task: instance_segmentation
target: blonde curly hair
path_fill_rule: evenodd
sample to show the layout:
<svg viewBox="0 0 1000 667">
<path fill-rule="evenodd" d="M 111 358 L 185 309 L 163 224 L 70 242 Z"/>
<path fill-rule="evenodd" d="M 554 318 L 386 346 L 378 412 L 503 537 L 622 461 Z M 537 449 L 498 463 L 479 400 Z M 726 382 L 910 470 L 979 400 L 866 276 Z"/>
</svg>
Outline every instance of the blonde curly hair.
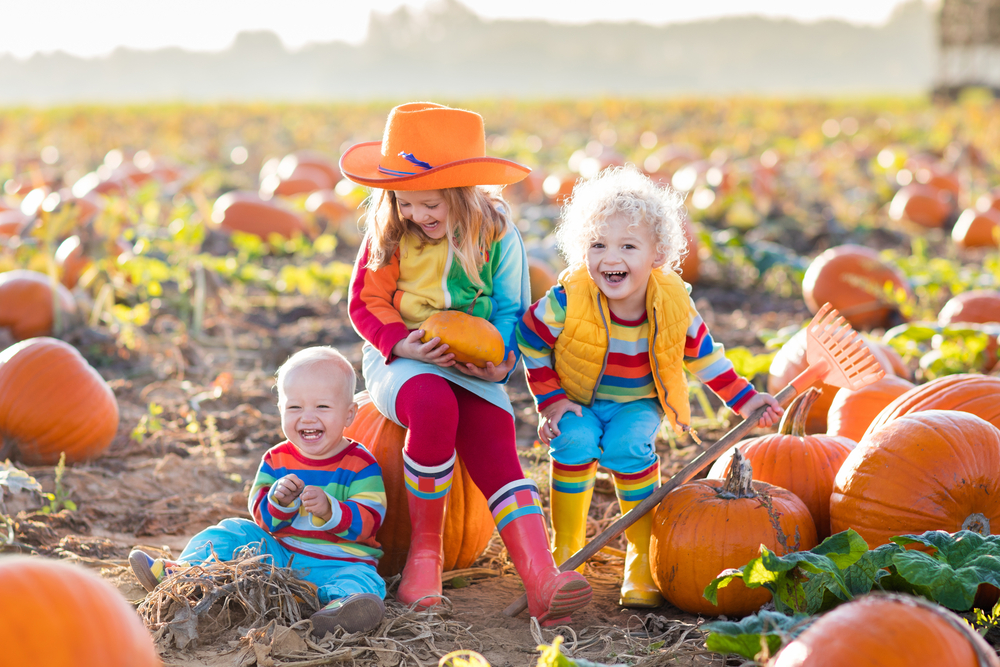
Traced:
<svg viewBox="0 0 1000 667">
<path fill-rule="evenodd" d="M 649 225 L 657 244 L 656 248 L 666 259 L 661 268 L 665 270 L 676 270 L 687 251 L 687 242 L 683 231 L 684 209 L 684 196 L 668 186 L 659 186 L 633 166 L 629 165 L 624 167 L 609 167 L 593 178 L 578 182 L 574 188 L 571 197 L 562 209 L 560 223 L 556 231 L 556 238 L 559 249 L 570 266 L 586 263 L 586 252 L 591 244 L 606 233 L 609 220 L 614 217 L 625 218 L 630 230 L 641 224 Z"/>
</svg>

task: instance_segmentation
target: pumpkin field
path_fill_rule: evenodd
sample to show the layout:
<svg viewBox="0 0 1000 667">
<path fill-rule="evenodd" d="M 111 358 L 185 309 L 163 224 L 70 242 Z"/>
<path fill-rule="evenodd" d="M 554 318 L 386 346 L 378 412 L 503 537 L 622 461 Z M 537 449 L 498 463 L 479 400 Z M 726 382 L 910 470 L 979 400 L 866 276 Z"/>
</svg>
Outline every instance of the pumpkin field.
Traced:
<svg viewBox="0 0 1000 667">
<path fill-rule="evenodd" d="M 421 665 L 730 665 L 1000 665 L 1000 535 L 1000 452 L 1000 102 L 973 94 L 946 105 L 915 99 L 808 100 L 722 99 L 449 102 L 484 115 L 487 153 L 531 166 L 531 176 L 503 191 L 527 247 L 533 301 L 546 292 L 563 268 L 552 233 L 574 184 L 611 166 L 631 165 L 686 194 L 688 252 L 680 271 L 704 320 L 737 369 L 759 389 L 775 395 L 811 364 L 807 324 L 828 301 L 854 330 L 885 376 L 856 390 L 819 382 L 791 402 L 779 427 L 755 430 L 656 507 L 649 553 L 654 580 L 668 602 L 653 610 L 618 606 L 626 542 L 616 537 L 582 567 L 595 597 L 567 626 L 544 628 L 524 614 L 503 613 L 524 592 L 482 495 L 458 465 L 445 520 L 444 604 L 429 611 L 409 609 L 393 598 L 411 537 L 401 454 L 404 430 L 378 413 L 364 391 L 360 339 L 347 317 L 347 287 L 362 236 L 361 206 L 369 192 L 341 177 L 337 159 L 351 144 L 379 139 L 390 103 L 107 106 L 0 109 L 0 610 L 0 665 L 204 666 Z M 263 452 L 282 440 L 273 373 L 293 352 L 313 345 L 334 345 L 359 371 L 359 416 L 347 434 L 370 448 L 381 463 L 388 501 L 379 571 L 387 581 L 386 618 L 371 633 L 311 635 L 316 595 L 290 571 L 272 568 L 252 553 L 165 580 L 149 594 L 128 568 L 131 549 L 175 558 L 195 533 L 227 517 L 250 517 L 246 499 Z M 657 439 L 661 480 L 666 481 L 741 421 L 688 373 L 693 431 L 681 437 L 663 426 Z M 549 456 L 536 437 L 537 415 L 521 368 L 510 380 L 521 465 L 548 503 Z M 611 474 L 600 469 L 587 523 L 590 539 L 621 517 Z"/>
</svg>

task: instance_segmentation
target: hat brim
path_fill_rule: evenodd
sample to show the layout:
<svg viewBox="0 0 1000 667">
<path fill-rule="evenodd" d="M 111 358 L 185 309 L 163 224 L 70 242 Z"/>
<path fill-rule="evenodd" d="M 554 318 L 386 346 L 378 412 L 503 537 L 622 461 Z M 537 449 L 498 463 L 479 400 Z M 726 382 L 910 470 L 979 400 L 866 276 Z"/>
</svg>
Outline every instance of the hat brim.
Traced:
<svg viewBox="0 0 1000 667">
<path fill-rule="evenodd" d="M 406 176 L 395 176 L 382 173 L 378 169 L 381 156 L 381 142 L 368 142 L 352 146 L 341 157 L 339 165 L 343 175 L 353 182 L 375 188 L 405 191 L 428 190 L 479 185 L 506 185 L 522 181 L 530 172 L 531 168 L 500 158 L 486 157 L 465 159 L 437 166 L 429 170 Z"/>
</svg>

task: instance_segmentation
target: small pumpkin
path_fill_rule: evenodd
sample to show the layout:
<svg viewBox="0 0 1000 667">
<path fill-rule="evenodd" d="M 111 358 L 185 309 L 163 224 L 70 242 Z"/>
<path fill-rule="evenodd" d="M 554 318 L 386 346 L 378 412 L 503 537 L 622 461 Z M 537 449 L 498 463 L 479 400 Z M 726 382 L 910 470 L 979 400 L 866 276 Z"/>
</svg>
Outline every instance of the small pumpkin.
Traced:
<svg viewBox="0 0 1000 667">
<path fill-rule="evenodd" d="M 785 412 L 779 425 L 779 432 L 745 440 L 721 456 L 712 467 L 707 476 L 710 480 L 724 478 L 729 472 L 734 451 L 737 447 L 752 465 L 754 479 L 786 489 L 800 498 L 807 506 L 814 520 L 818 540 L 830 536 L 829 503 L 835 477 L 844 461 L 857 444 L 855 440 L 836 435 L 807 435 L 805 431 L 806 418 L 813 403 L 820 394 L 819 390 L 811 388 L 795 399 Z"/>
<path fill-rule="evenodd" d="M 769 665 L 777 667 L 911 667 L 915 665 L 960 667 L 1000 667 L 1000 660 L 986 641 L 963 619 L 943 607 L 915 597 L 892 594 L 871 594 L 848 602 L 821 616 L 800 635 L 783 648 Z"/>
<path fill-rule="evenodd" d="M 700 261 L 699 252 L 700 248 L 696 230 L 692 222 L 685 217 L 683 224 L 684 235 L 687 243 L 687 252 L 681 261 L 678 273 L 688 284 L 696 284 L 700 276 Z"/>
<path fill-rule="evenodd" d="M 440 338 L 441 343 L 449 346 L 448 352 L 455 354 L 455 362 L 465 364 L 469 363 L 484 369 L 489 361 L 495 366 L 501 365 L 505 359 L 505 342 L 496 327 L 486 319 L 456 310 L 444 310 L 433 314 L 422 323 L 421 328 L 425 331 L 421 341 L 425 343 L 436 337 Z"/>
<path fill-rule="evenodd" d="M 869 431 L 904 415 L 929 410 L 944 410 L 959 411 L 973 414 L 1000 428 L 1000 378 L 975 374 L 953 374 L 935 379 L 922 385 L 918 385 L 897 397 L 878 414 L 869 427 Z"/>
<path fill-rule="evenodd" d="M 0 328 L 8 328 L 16 340 L 22 340 L 38 336 L 45 336 L 53 333 L 54 319 L 54 304 L 57 298 L 61 322 L 61 328 L 66 330 L 68 324 L 75 318 L 77 310 L 73 295 L 60 283 L 56 282 L 56 299 L 52 296 L 53 282 L 48 275 L 24 269 L 16 269 L 0 273 Z"/>
<path fill-rule="evenodd" d="M 540 258 L 528 255 L 527 266 L 529 275 L 530 291 L 530 296 L 532 303 L 536 302 L 543 297 L 558 281 L 558 277 L 556 272 L 549 263 Z"/>
<path fill-rule="evenodd" d="M 962 212 L 952 229 L 951 235 L 954 243 L 960 248 L 987 247 L 995 248 L 1000 245 L 1000 210 L 991 208 L 984 211 L 969 208 Z"/>
<path fill-rule="evenodd" d="M 837 391 L 828 411 L 827 424 L 827 433 L 848 438 L 856 442 L 860 441 L 870 424 L 884 408 L 899 396 L 916 386 L 904 378 L 887 375 L 880 380 L 857 390 L 842 388 Z"/>
<path fill-rule="evenodd" d="M 374 405 L 367 392 L 361 392 L 354 397 L 359 406 L 356 418 L 343 435 L 364 445 L 377 460 L 382 470 L 387 499 L 387 510 L 385 518 L 376 536 L 384 553 L 378 564 L 378 572 L 386 578 L 402 572 L 409 548 L 412 529 L 406 495 L 402 451 L 407 430 L 383 416 Z M 485 549 L 494 531 L 494 522 L 486 499 L 473 482 L 459 457 L 448 497 L 445 514 L 443 567 L 445 571 L 471 567 Z"/>
<path fill-rule="evenodd" d="M 29 465 L 53 465 L 59 461 L 60 453 L 65 452 L 67 464 L 94 458 L 106 450 L 117 432 L 119 417 L 117 401 L 111 388 L 74 347 L 58 339 L 39 337 L 16 343 L 0 353 L 0 461 L 10 456 Z"/>
<path fill-rule="evenodd" d="M 813 548 L 817 542 L 814 522 L 805 504 L 790 491 L 761 482 L 752 481 L 752 467 L 737 450 L 733 456 L 733 467 L 726 479 L 700 479 L 679 486 L 665 496 L 655 512 L 650 543 L 650 559 L 653 581 L 667 600 L 680 609 L 689 613 L 743 615 L 757 610 L 771 598 L 770 592 L 762 588 L 748 589 L 738 580 L 719 591 L 718 605 L 712 605 L 703 595 L 705 587 L 723 570 L 744 565 L 758 555 L 761 544 L 782 555 L 791 551 Z"/>
<path fill-rule="evenodd" d="M 888 215 L 894 221 L 908 221 L 925 228 L 941 228 L 952 214 L 954 198 L 948 190 L 938 188 L 928 184 L 912 183 L 901 188 L 895 195 L 889 206 Z"/>
<path fill-rule="evenodd" d="M 228 231 L 238 231 L 256 235 L 265 240 L 273 233 L 289 239 L 297 234 L 308 234 L 308 227 L 300 215 L 273 200 L 264 200 L 256 192 L 232 191 L 221 196 L 214 204 L 211 219 L 214 224 Z"/>
<path fill-rule="evenodd" d="M 808 366 L 807 351 L 807 330 L 802 329 L 790 338 L 775 355 L 770 366 L 767 387 L 768 393 L 777 394 Z M 827 429 L 827 414 L 839 387 L 818 381 L 815 386 L 821 390 L 821 394 L 815 401 L 807 417 L 806 433 L 825 433 Z M 863 334 L 862 338 L 876 360 L 888 376 L 894 373 L 893 364 L 882 348 Z"/>
<path fill-rule="evenodd" d="M 885 297 L 884 292 L 887 283 L 895 290 L 902 290 L 908 299 L 912 297 L 906 278 L 894 268 L 884 262 L 875 251 L 863 246 L 845 244 L 825 251 L 816 257 L 807 268 L 802 284 L 804 301 L 812 313 L 816 313 L 823 304 L 829 302 L 855 329 L 865 329 L 888 326 L 893 320 L 901 317 L 896 306 Z"/>
<path fill-rule="evenodd" d="M 956 295 L 946 302 L 939 312 L 938 317 L 939 324 L 946 325 L 959 322 L 978 323 L 1000 323 L 1000 290 L 970 290 Z"/>
<path fill-rule="evenodd" d="M 1000 429 L 972 414 L 950 410 L 928 410 L 902 415 L 884 423 L 873 423 L 855 450 L 848 456 L 836 478 L 830 505 L 831 529 L 834 533 L 851 528 L 859 532 L 871 548 L 888 543 L 892 536 L 936 530 L 956 532 L 981 515 L 993 526 L 1000 518 Z"/>
<path fill-rule="evenodd" d="M 55 559 L 21 556 L 2 556 L 0 560 L 0 608 L 8 612 L 0 626 L 0 644 L 3 648 L 3 664 L 39 667 L 63 667 L 69 665 L 113 667 L 159 667 L 161 663 L 150 634 L 129 604 L 113 586 L 85 568 Z"/>
</svg>

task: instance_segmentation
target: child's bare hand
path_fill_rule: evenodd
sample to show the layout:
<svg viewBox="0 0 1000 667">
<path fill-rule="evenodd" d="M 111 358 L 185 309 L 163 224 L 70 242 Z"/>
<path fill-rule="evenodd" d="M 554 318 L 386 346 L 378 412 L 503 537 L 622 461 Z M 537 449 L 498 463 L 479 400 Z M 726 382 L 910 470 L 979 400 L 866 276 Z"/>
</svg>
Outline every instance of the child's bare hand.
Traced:
<svg viewBox="0 0 1000 667">
<path fill-rule="evenodd" d="M 548 445 L 552 439 L 560 435 L 559 423 L 561 419 L 566 412 L 574 412 L 577 416 L 582 417 L 582 406 L 574 402 L 564 398 L 550 405 L 541 411 L 538 432 L 539 438 L 542 443 Z"/>
<path fill-rule="evenodd" d="M 741 406 L 739 413 L 744 419 L 748 418 L 755 410 L 763 406 L 767 406 L 767 410 L 762 415 L 757 424 L 758 427 L 763 428 L 769 427 L 778 423 L 784 411 L 782 407 L 772 395 L 765 393 L 758 393 Z"/>
<path fill-rule="evenodd" d="M 332 508 L 328 496 L 321 487 L 315 486 L 306 486 L 301 495 L 302 502 L 302 506 L 316 517 L 320 518 L 325 522 L 329 521 L 332 516 Z"/>
<path fill-rule="evenodd" d="M 490 382 L 499 382 L 506 378 L 509 373 L 513 368 L 516 362 L 514 353 L 510 352 L 506 360 L 498 366 L 494 366 L 492 362 L 487 362 L 486 368 L 480 368 L 470 363 L 466 364 L 457 363 L 455 367 L 462 372 L 468 375 Z"/>
<path fill-rule="evenodd" d="M 293 474 L 289 474 L 278 479 L 273 486 L 273 497 L 275 501 L 286 507 L 292 503 L 303 492 L 304 484 L 300 478 Z"/>
<path fill-rule="evenodd" d="M 392 352 L 395 356 L 412 359 L 445 367 L 455 365 L 454 355 L 448 351 L 449 346 L 441 343 L 440 337 L 435 337 L 425 343 L 420 340 L 424 334 L 422 328 L 409 333 L 407 337 L 394 345 Z"/>
</svg>

